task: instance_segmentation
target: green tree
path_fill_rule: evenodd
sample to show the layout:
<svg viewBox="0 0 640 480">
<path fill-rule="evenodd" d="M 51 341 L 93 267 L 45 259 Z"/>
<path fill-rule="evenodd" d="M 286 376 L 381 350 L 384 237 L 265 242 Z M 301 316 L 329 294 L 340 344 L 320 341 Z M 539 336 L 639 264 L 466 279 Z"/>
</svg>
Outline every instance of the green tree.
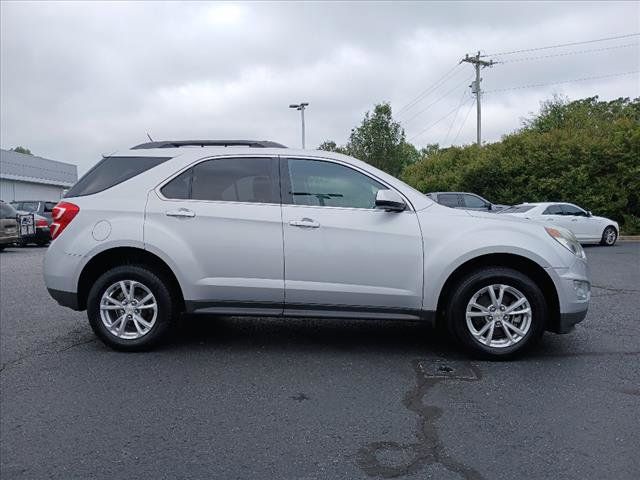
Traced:
<svg viewBox="0 0 640 480">
<path fill-rule="evenodd" d="M 15 152 L 29 155 L 33 155 L 31 151 L 28 148 L 20 146 L 17 146 L 17 147 L 10 149 Z"/>
<path fill-rule="evenodd" d="M 319 150 L 331 151 L 348 154 L 396 176 L 400 174 L 405 167 L 421 159 L 421 153 L 411 144 L 406 142 L 404 131 L 399 123 L 393 120 L 391 106 L 387 103 L 382 103 L 374 106 L 373 112 L 367 112 L 360 125 L 352 130 L 348 142 L 345 146 L 337 146 L 334 141 L 325 141 L 319 146 Z"/>
<path fill-rule="evenodd" d="M 337 146 L 337 144 L 333 141 L 325 141 L 319 145 L 318 150 L 328 151 L 333 152 L 341 153 L 345 153 L 345 151 L 344 147 Z"/>
<path fill-rule="evenodd" d="M 382 103 L 374 106 L 373 112 L 367 112 L 359 127 L 352 130 L 347 147 L 347 151 L 351 155 L 393 175 L 399 175 L 406 166 L 416 160 L 417 154 L 414 147 L 406 143 L 404 131 L 399 123 L 393 120 L 391 106 L 387 103 Z"/>
</svg>

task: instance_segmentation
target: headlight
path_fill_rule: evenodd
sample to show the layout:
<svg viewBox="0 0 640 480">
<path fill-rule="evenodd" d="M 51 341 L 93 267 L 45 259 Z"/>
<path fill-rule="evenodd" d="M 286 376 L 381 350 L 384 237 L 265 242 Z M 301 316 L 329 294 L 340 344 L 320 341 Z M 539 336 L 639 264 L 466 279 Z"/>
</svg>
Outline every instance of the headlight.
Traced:
<svg viewBox="0 0 640 480">
<path fill-rule="evenodd" d="M 562 228 L 545 227 L 545 229 L 549 235 L 579 258 L 586 258 L 585 252 L 581 245 L 578 241 L 573 233 L 566 229 Z"/>
</svg>

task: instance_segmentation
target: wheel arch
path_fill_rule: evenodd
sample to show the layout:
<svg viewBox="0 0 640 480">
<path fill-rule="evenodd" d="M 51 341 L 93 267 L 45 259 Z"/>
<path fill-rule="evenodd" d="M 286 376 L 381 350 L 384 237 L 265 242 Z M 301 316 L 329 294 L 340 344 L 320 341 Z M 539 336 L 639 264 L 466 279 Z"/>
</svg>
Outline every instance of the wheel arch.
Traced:
<svg viewBox="0 0 640 480">
<path fill-rule="evenodd" d="M 546 328 L 554 332 L 560 321 L 560 306 L 558 294 L 554 283 L 552 279 L 542 266 L 530 259 L 520 255 L 508 253 L 493 253 L 478 256 L 468 260 L 460 265 L 452 272 L 444 283 L 439 293 L 437 307 L 437 322 L 442 322 L 447 303 L 452 293 L 453 287 L 466 275 L 481 268 L 492 267 L 504 267 L 511 268 L 529 276 L 541 289 L 545 297 L 549 302 L 549 311 L 550 317 Z"/>
<path fill-rule="evenodd" d="M 170 287 L 178 294 L 179 306 L 179 310 L 183 312 L 185 304 L 183 292 L 179 282 L 173 271 L 165 261 L 158 256 L 142 248 L 127 246 L 121 246 L 104 250 L 97 254 L 88 262 L 84 266 L 78 278 L 77 293 L 78 291 L 78 306 L 80 310 L 86 309 L 87 299 L 91 287 L 97 278 L 108 269 L 116 266 L 129 265 L 144 265 L 149 267 L 158 272 L 169 281 Z"/>
</svg>

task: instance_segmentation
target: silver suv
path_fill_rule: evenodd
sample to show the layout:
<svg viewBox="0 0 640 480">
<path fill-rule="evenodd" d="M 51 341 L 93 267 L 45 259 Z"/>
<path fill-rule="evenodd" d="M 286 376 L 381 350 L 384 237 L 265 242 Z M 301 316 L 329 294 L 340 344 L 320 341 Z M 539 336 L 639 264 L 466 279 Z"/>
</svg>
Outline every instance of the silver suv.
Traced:
<svg viewBox="0 0 640 480">
<path fill-rule="evenodd" d="M 49 293 L 62 305 L 87 312 L 91 327 L 104 342 L 119 350 L 144 349 L 158 343 L 181 312 L 232 315 L 416 320 L 444 326 L 462 345 L 485 356 L 508 357 L 533 344 L 547 330 L 564 334 L 585 317 L 591 293 L 584 252 L 572 233 L 560 227 L 549 228 L 524 219 L 443 207 L 399 180 L 363 162 L 344 155 L 321 151 L 293 150 L 269 141 L 168 141 L 143 144 L 105 158 L 89 171 L 54 209 L 51 230 L 54 239 L 46 254 L 44 274 Z"/>
</svg>

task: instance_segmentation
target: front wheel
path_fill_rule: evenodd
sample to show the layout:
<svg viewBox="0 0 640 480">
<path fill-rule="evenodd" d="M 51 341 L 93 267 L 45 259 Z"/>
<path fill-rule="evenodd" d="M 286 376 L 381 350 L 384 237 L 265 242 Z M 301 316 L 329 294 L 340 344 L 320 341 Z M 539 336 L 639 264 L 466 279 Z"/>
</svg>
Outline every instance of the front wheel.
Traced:
<svg viewBox="0 0 640 480">
<path fill-rule="evenodd" d="M 472 273 L 458 283 L 450 299 L 446 314 L 449 330 L 460 343 L 474 353 L 493 358 L 508 358 L 520 353 L 535 343 L 544 332 L 548 311 L 547 305 L 542 291 L 532 279 L 519 271 L 503 267 L 495 267 L 476 271 Z"/>
<path fill-rule="evenodd" d="M 607 226 L 603 232 L 600 244 L 606 246 L 612 246 L 616 243 L 618 235 L 616 229 L 612 226 Z"/>
<path fill-rule="evenodd" d="M 173 293 L 164 279 L 146 266 L 128 265 L 112 268 L 98 278 L 89 292 L 87 303 L 87 312 L 90 324 L 94 332 L 107 345 L 117 350 L 128 351 L 146 350 L 159 343 L 163 338 L 176 311 L 176 302 Z"/>
</svg>

